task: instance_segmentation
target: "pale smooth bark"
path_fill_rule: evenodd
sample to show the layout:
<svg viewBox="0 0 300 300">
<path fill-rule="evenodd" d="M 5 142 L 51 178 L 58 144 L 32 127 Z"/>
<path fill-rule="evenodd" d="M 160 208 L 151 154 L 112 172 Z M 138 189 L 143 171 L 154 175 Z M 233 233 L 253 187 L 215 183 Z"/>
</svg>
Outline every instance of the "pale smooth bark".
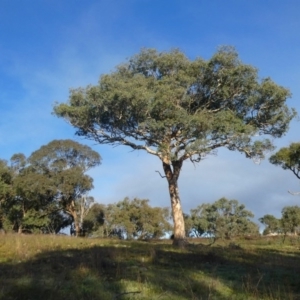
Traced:
<svg viewBox="0 0 300 300">
<path fill-rule="evenodd" d="M 187 244 L 185 233 L 185 225 L 183 215 L 180 198 L 179 193 L 178 184 L 178 180 L 180 173 L 182 165 L 182 161 L 173 161 L 171 164 L 163 162 L 163 167 L 166 178 L 168 182 L 170 198 L 171 202 L 172 214 L 174 226 L 174 239 L 173 244 L 181 247 Z"/>
<path fill-rule="evenodd" d="M 18 228 L 18 234 L 22 234 L 23 230 L 23 229 L 22 225 L 19 225 Z"/>
<path fill-rule="evenodd" d="M 75 204 L 73 200 L 67 209 L 67 213 L 69 213 L 73 218 L 74 223 L 75 227 L 75 233 L 76 237 L 78 237 L 80 233 L 80 229 L 79 222 L 76 210 L 75 209 Z"/>
</svg>

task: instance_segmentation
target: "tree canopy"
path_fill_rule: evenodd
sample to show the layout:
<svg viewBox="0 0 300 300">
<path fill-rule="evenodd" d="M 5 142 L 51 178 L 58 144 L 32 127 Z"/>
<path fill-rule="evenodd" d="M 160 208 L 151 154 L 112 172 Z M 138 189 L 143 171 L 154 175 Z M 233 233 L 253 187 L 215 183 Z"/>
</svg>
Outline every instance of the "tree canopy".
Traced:
<svg viewBox="0 0 300 300">
<path fill-rule="evenodd" d="M 266 226 L 266 227 L 263 232 L 264 235 L 269 234 L 277 234 L 282 233 L 282 227 L 281 220 L 276 218 L 275 216 L 268 214 L 267 214 L 260 218 L 259 219 L 259 220 L 262 224 Z"/>
<path fill-rule="evenodd" d="M 300 143 L 293 143 L 288 147 L 284 147 L 282 148 L 277 152 L 273 155 L 269 159 L 272 164 L 280 166 L 284 169 L 286 170 L 287 169 L 293 172 L 294 175 L 299 179 L 300 179 Z"/>
<path fill-rule="evenodd" d="M 264 152 L 273 149 L 272 141 L 262 138 L 265 134 L 279 139 L 288 129 L 289 123 L 295 115 L 295 111 L 286 105 L 286 101 L 290 96 L 289 90 L 276 84 L 269 78 L 259 79 L 257 69 L 250 65 L 245 64 L 240 60 L 236 51 L 231 47 L 222 47 L 208 60 L 198 58 L 191 60 L 178 49 L 167 52 L 159 52 L 153 49 L 144 49 L 125 63 L 118 66 L 115 71 L 100 77 L 99 84 L 71 90 L 68 103 L 58 104 L 54 107 L 54 113 L 70 122 L 77 130 L 77 134 L 96 141 L 101 144 L 126 145 L 135 150 L 144 150 L 160 159 L 169 187 L 173 216 L 175 241 L 185 239 L 184 222 L 179 195 L 178 180 L 183 162 L 188 159 L 198 163 L 203 157 L 221 147 L 242 152 L 249 158 L 260 159 L 264 157 Z"/>
<path fill-rule="evenodd" d="M 99 154 L 88 147 L 71 140 L 54 140 L 31 154 L 29 158 L 20 153 L 13 155 L 10 161 L 10 167 L 6 161 L 0 161 L 0 226 L 17 231 L 22 232 L 23 230 L 32 231 L 38 230 L 44 232 L 57 232 L 63 227 L 68 225 L 73 221 L 79 232 L 79 226 L 87 212 L 88 206 L 92 203 L 86 193 L 93 188 L 93 179 L 85 173 L 88 169 L 100 164 L 101 158 Z"/>
<path fill-rule="evenodd" d="M 291 232 L 289 233 L 293 233 L 296 235 L 300 230 L 300 207 L 298 206 L 287 206 L 282 209 L 282 218 L 281 220 L 282 226 L 284 233 Z"/>
<path fill-rule="evenodd" d="M 189 235 L 193 235 L 200 236 L 204 234 L 212 237 L 215 239 L 219 238 L 224 239 L 224 238 L 229 239 L 236 236 L 240 236 L 252 234 L 258 234 L 258 226 L 251 220 L 254 216 L 252 212 L 248 210 L 246 210 L 245 205 L 241 204 L 236 200 L 229 200 L 223 197 L 211 204 L 203 204 L 191 210 L 190 216 L 187 215 L 189 227 Z"/>
<path fill-rule="evenodd" d="M 55 140 L 32 153 L 28 160 L 37 173 L 43 174 L 52 179 L 55 190 L 55 199 L 58 209 L 60 209 L 71 216 L 75 224 L 76 232 L 78 234 L 80 230 L 81 215 L 85 213 L 81 209 L 87 209 L 85 206 L 87 198 L 86 197 L 87 192 L 93 188 L 93 179 L 85 173 L 89 168 L 97 166 L 101 163 L 101 159 L 100 155 L 89 147 L 71 140 Z"/>
<path fill-rule="evenodd" d="M 149 204 L 149 200 L 135 198 L 131 200 L 127 197 L 122 201 L 120 201 L 115 204 L 107 205 L 106 214 L 105 226 L 110 235 L 116 235 L 122 238 L 136 238 L 140 239 L 159 238 L 163 236 L 171 230 L 169 222 L 170 213 L 168 208 L 152 207 Z"/>
<path fill-rule="evenodd" d="M 284 234 L 285 236 L 288 234 L 292 234 L 296 235 L 300 233 L 300 207 L 298 206 L 286 206 L 282 209 L 281 214 L 282 212 L 282 218 L 278 219 L 272 215 L 268 214 L 259 219 L 261 223 L 265 225 L 266 227 L 263 233 L 264 234 Z"/>
</svg>

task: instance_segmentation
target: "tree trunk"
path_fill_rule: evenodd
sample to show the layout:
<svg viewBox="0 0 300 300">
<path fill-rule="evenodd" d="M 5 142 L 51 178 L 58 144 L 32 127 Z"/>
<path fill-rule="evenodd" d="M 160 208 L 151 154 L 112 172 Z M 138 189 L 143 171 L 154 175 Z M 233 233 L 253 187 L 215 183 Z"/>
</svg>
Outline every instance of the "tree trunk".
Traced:
<svg viewBox="0 0 300 300">
<path fill-rule="evenodd" d="M 74 207 L 75 207 L 73 200 L 70 205 L 67 210 L 67 211 L 73 218 L 75 229 L 75 236 L 78 237 L 80 233 L 80 229 L 78 217 L 76 211 Z"/>
<path fill-rule="evenodd" d="M 78 237 L 80 234 L 80 227 L 77 219 L 76 222 L 74 218 L 75 229 L 76 233 L 76 237 Z"/>
<path fill-rule="evenodd" d="M 174 226 L 174 237 L 173 244 L 174 246 L 183 247 L 187 244 L 185 233 L 185 226 L 183 214 L 181 204 L 179 193 L 178 184 L 178 180 L 182 166 L 182 162 L 178 161 L 173 161 L 171 169 L 171 165 L 163 162 L 164 173 L 165 173 L 168 182 L 170 198 L 171 202 L 172 214 Z"/>
<path fill-rule="evenodd" d="M 80 228 L 78 218 L 76 211 L 72 211 L 73 221 L 74 219 L 75 232 L 75 236 L 78 237 L 80 233 Z"/>
</svg>

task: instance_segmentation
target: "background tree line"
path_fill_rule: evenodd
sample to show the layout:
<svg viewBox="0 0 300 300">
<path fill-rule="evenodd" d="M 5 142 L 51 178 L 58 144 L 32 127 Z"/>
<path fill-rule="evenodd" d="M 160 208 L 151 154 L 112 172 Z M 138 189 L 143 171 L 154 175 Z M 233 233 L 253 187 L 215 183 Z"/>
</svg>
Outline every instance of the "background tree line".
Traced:
<svg viewBox="0 0 300 300">
<path fill-rule="evenodd" d="M 89 234 L 93 233 L 105 237 L 116 236 L 123 239 L 128 238 L 158 238 L 165 235 L 171 229 L 169 221 L 170 217 L 170 212 L 168 208 L 153 207 L 149 206 L 149 200 L 137 199 L 130 200 L 127 198 L 115 204 L 103 205 L 94 203 L 93 197 L 88 196 L 88 192 L 93 188 L 93 179 L 85 173 L 91 168 L 100 164 L 101 158 L 99 154 L 88 147 L 71 140 L 54 140 L 33 153 L 27 158 L 21 153 L 13 155 L 9 161 L 0 160 L 0 227 L 6 231 L 37 233 L 57 233 L 71 225 L 76 235 L 84 232 Z"/>
<path fill-rule="evenodd" d="M 292 234 L 296 235 L 300 234 L 300 207 L 298 206 L 287 206 L 282 209 L 282 217 L 280 218 L 276 218 L 275 216 L 268 214 L 264 215 L 263 217 L 259 219 L 261 223 L 265 225 L 265 228 L 263 232 L 264 235 L 272 234 L 276 235 L 277 234 Z"/>
<path fill-rule="evenodd" d="M 85 173 L 88 169 L 101 164 L 101 158 L 99 154 L 88 147 L 71 140 L 54 140 L 33 153 L 27 158 L 21 153 L 13 155 L 9 162 L 0 159 L 0 227 L 8 231 L 38 233 L 57 233 L 66 227 L 71 225 L 77 235 L 81 233 L 102 237 L 117 237 L 121 239 L 148 239 L 165 237 L 172 234 L 171 213 L 169 208 L 151 207 L 148 199 L 127 198 L 116 203 L 104 205 L 95 202 L 93 197 L 88 196 L 88 192 L 93 188 L 93 179 Z M 253 221 L 254 214 L 237 201 L 222 198 L 211 204 L 205 203 L 190 210 L 190 214 L 184 214 L 184 218 L 187 237 L 196 237 L 207 236 L 215 238 L 228 239 L 236 236 L 255 235 L 259 234 L 259 227 Z M 290 233 L 298 234 L 300 230 L 300 208 L 296 206 L 283 208 L 281 220 L 267 214 L 258 220 L 265 226 L 264 234 L 286 234 Z M 287 158 L 288 149 L 282 149 L 271 157 L 269 161 L 283 164 L 283 157 L 290 162 Z M 294 165 L 288 168 L 295 172 L 297 167 L 293 160 Z M 295 153 L 295 148 L 297 144 L 292 144 L 292 153 Z M 287 161 L 282 167 L 286 168 Z"/>
<path fill-rule="evenodd" d="M 172 230 L 172 227 L 169 221 L 171 217 L 169 208 L 153 207 L 149 206 L 149 200 L 135 198 L 131 200 L 126 197 L 122 201 L 112 204 L 102 205 L 104 204 L 95 204 L 93 205 L 83 223 L 84 229 L 90 234 L 101 237 L 116 237 L 120 239 L 145 239 L 160 238 L 164 236 Z"/>
<path fill-rule="evenodd" d="M 85 173 L 91 168 L 100 164 L 101 158 L 99 154 L 88 147 L 71 140 L 54 140 L 33 153 L 27 158 L 21 153 L 13 155 L 9 162 L 2 160 L 0 162 L 0 226 L 8 231 L 27 232 L 57 233 L 62 229 L 73 223 L 78 234 L 80 231 L 80 225 L 94 200 L 88 196 L 88 192 L 93 188 L 93 179 Z"/>
</svg>

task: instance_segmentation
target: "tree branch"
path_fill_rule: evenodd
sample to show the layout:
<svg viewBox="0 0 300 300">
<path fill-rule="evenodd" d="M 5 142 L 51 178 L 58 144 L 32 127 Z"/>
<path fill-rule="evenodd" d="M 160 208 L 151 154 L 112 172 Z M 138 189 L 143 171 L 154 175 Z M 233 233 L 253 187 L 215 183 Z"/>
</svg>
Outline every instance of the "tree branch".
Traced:
<svg viewBox="0 0 300 300">
<path fill-rule="evenodd" d="M 97 132 L 93 132 L 92 130 L 91 134 L 92 134 L 94 139 L 95 139 L 101 144 L 105 143 L 108 144 L 112 144 L 117 143 L 128 146 L 135 150 L 144 150 L 148 152 L 150 154 L 157 156 L 161 159 L 161 154 L 144 145 L 138 145 L 132 142 L 131 142 L 124 138 L 120 136 L 118 136 L 114 137 L 107 134 L 102 130 L 97 130 Z"/>
<path fill-rule="evenodd" d="M 292 167 L 288 167 L 294 174 L 299 180 L 300 178 L 299 174 L 299 170 L 298 170 L 294 167 L 290 166 Z"/>
<path fill-rule="evenodd" d="M 161 177 L 162 178 L 166 178 L 166 176 L 162 176 L 160 172 L 156 170 L 155 172 L 158 172 Z"/>
</svg>

